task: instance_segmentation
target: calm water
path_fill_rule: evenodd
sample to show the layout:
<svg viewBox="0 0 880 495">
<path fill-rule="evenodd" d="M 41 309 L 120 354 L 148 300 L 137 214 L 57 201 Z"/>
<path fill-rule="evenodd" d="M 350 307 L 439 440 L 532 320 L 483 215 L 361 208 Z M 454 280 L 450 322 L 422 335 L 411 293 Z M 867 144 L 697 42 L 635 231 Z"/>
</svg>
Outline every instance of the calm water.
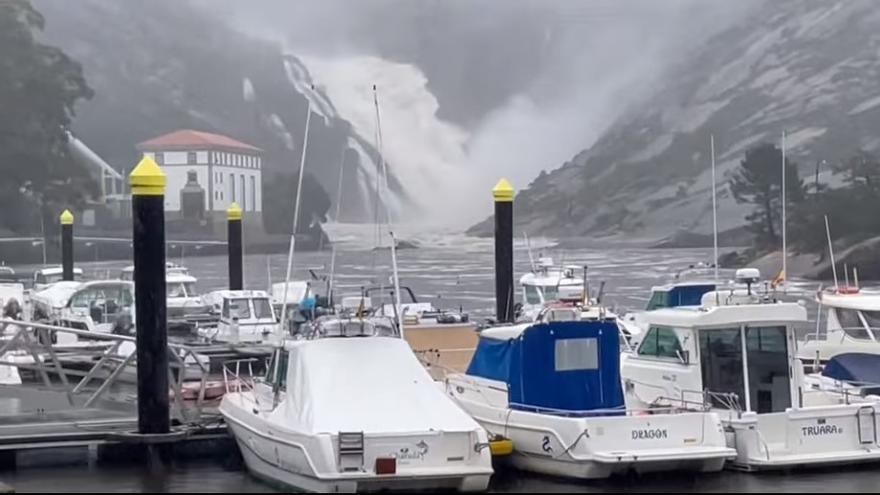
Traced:
<svg viewBox="0 0 880 495">
<path fill-rule="evenodd" d="M 14 473 L 0 473 L 0 479 L 14 486 L 18 492 L 55 491 L 80 492 L 273 492 L 273 488 L 253 479 L 243 470 L 229 467 L 218 461 L 180 462 L 165 474 L 151 473 L 138 466 L 99 466 L 82 455 L 73 457 L 54 452 L 42 452 L 20 459 L 20 468 Z M 864 467 L 754 475 L 727 472 L 716 475 L 659 475 L 619 478 L 598 482 L 578 483 L 532 475 L 501 468 L 493 479 L 490 490 L 498 492 L 548 492 L 687 491 L 834 491 L 867 492 L 880 491 L 880 467 Z M 462 308 L 478 320 L 490 316 L 494 310 L 493 241 L 441 233 L 430 235 L 410 235 L 422 244 L 422 248 L 399 251 L 401 285 L 410 286 L 417 295 L 442 307 Z M 640 308 L 646 303 L 649 287 L 668 281 L 676 271 L 692 263 L 710 261 L 711 249 L 658 250 L 627 247 L 600 247 L 561 250 L 547 244 L 539 249 L 534 243 L 532 251 L 552 255 L 559 264 L 588 265 L 592 290 L 597 290 L 600 282 L 605 280 L 605 302 L 619 308 Z M 372 238 L 364 230 L 350 229 L 334 233 L 342 246 L 337 256 L 337 286 L 343 292 L 357 293 L 361 287 L 389 281 L 390 257 L 388 251 L 372 251 Z M 251 288 L 266 288 L 270 275 L 275 282 L 283 280 L 286 256 L 246 256 L 246 285 Z M 226 285 L 226 258 L 192 258 L 183 261 L 199 280 L 202 291 Z M 306 278 L 306 267 L 323 274 L 330 261 L 329 252 L 298 254 L 295 261 L 296 278 Z M 100 276 L 116 272 L 128 262 L 98 262 L 83 266 L 87 271 Z M 515 259 L 517 277 L 526 271 L 529 265 L 527 250 L 518 244 Z M 791 286 L 808 300 L 816 287 L 815 283 L 794 280 Z"/>
</svg>

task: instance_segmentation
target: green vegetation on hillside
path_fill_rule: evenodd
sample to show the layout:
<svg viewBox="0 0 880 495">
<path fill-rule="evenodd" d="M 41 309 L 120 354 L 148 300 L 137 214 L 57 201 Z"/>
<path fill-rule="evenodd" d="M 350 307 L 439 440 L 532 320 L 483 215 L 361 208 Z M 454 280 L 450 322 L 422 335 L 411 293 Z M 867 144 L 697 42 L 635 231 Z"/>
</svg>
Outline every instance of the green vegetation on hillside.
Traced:
<svg viewBox="0 0 880 495">
<path fill-rule="evenodd" d="M 5 0 L 0 3 L 0 112 L 0 192 L 0 228 L 16 232 L 34 232 L 39 230 L 39 218 L 34 218 L 37 210 L 49 225 L 62 208 L 79 204 L 96 191 L 97 186 L 86 171 L 70 157 L 67 148 L 67 133 L 77 101 L 91 98 L 94 94 L 85 79 L 81 66 L 56 47 L 40 43 L 36 38 L 46 21 L 28 0 Z"/>
</svg>

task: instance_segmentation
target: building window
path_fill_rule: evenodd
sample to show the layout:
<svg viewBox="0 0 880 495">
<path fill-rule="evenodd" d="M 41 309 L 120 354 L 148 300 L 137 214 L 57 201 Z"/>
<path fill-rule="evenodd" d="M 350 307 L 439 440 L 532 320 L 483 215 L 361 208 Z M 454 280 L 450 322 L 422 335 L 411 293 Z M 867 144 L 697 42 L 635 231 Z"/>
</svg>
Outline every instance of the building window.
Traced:
<svg viewBox="0 0 880 495">
<path fill-rule="evenodd" d="M 250 183 L 251 211 L 256 211 L 256 199 L 257 201 L 256 190 L 255 178 L 252 174 L 250 177 Z"/>
<path fill-rule="evenodd" d="M 244 173 L 240 177 L 240 185 L 241 207 L 243 211 L 247 211 L 247 197 L 245 193 L 246 189 L 246 185 Z"/>
<path fill-rule="evenodd" d="M 187 164 L 193 165 L 192 164 L 197 164 L 197 153 L 193 151 L 191 151 L 187 153 Z"/>
<path fill-rule="evenodd" d="M 230 193 L 231 201 L 234 202 L 236 201 L 235 184 L 235 179 L 234 174 L 229 174 L 230 178 Z"/>
<path fill-rule="evenodd" d="M 155 152 L 154 154 L 154 158 L 155 162 L 159 165 L 164 165 L 164 153 L 162 152 Z"/>
</svg>

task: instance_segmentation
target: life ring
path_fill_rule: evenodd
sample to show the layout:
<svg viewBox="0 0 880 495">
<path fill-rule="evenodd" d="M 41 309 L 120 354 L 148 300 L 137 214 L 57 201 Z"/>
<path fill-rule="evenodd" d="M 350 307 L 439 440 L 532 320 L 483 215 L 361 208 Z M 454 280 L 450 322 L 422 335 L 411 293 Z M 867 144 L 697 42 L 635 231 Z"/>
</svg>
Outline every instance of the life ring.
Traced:
<svg viewBox="0 0 880 495">
<path fill-rule="evenodd" d="M 848 287 L 841 287 L 837 290 L 838 294 L 855 294 L 859 293 L 859 288 L 857 287 L 852 287 L 846 286 Z"/>
</svg>

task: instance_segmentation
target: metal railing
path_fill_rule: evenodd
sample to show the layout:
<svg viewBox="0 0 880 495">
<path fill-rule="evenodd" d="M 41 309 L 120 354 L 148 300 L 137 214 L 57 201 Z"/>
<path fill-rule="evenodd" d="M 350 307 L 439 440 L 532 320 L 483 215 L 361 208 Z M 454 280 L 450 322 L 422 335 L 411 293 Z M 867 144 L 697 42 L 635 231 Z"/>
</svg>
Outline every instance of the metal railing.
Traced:
<svg viewBox="0 0 880 495">
<path fill-rule="evenodd" d="M 223 380 L 226 393 L 240 393 L 244 391 L 254 391 L 254 386 L 253 381 L 254 377 L 253 370 L 253 364 L 258 359 L 251 358 L 239 360 L 228 361 L 223 364 Z M 248 374 L 244 378 L 242 375 L 242 364 L 246 362 Z"/>
<path fill-rule="evenodd" d="M 45 388 L 64 391 L 72 407 L 88 408 L 104 397 L 113 386 L 121 384 L 123 377 L 136 380 L 136 352 L 119 352 L 124 343 L 136 344 L 136 338 L 128 336 L 100 333 L 20 320 L 0 319 L 0 364 L 31 372 L 38 376 Z M 168 343 L 169 364 L 168 377 L 172 403 L 171 416 L 183 422 L 193 422 L 201 417 L 206 400 L 205 395 L 209 369 L 196 349 L 185 345 Z M 198 382 L 198 390 L 194 401 L 184 395 L 184 382 Z M 58 339 L 57 334 L 73 335 L 76 339 Z M 58 344 L 54 342 L 72 340 L 76 343 Z M 91 387 L 93 382 L 100 383 L 97 387 Z M 57 381 L 53 383 L 52 376 L 57 376 Z"/>
</svg>

